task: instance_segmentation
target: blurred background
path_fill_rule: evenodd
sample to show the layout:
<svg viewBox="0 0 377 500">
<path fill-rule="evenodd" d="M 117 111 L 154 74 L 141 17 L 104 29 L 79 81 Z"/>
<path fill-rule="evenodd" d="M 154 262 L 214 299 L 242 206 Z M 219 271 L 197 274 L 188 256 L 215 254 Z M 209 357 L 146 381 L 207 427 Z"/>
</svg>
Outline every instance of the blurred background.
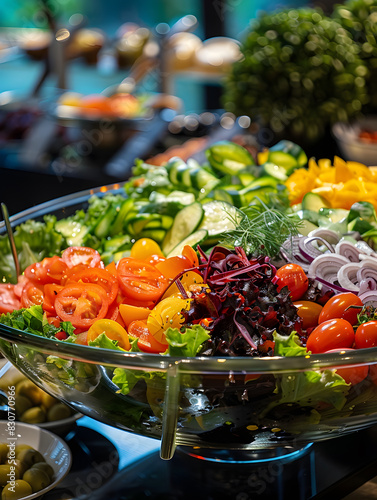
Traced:
<svg viewBox="0 0 377 500">
<path fill-rule="evenodd" d="M 328 127 L 338 121 L 347 121 L 358 113 L 374 112 L 366 75 L 369 62 L 377 60 L 374 44 L 368 36 L 377 7 L 375 0 L 348 0 L 346 10 L 341 10 L 340 2 L 325 1 L 203 0 L 97 0 L 15 0 L 0 4 L 0 197 L 12 214 L 38 203 L 81 190 L 128 179 L 135 157 L 158 163 L 166 159 L 166 150 L 184 157 L 200 153 L 211 140 L 235 138 L 253 150 L 273 143 L 282 137 L 293 138 L 310 152 L 338 152 L 337 145 L 330 136 Z"/>
</svg>

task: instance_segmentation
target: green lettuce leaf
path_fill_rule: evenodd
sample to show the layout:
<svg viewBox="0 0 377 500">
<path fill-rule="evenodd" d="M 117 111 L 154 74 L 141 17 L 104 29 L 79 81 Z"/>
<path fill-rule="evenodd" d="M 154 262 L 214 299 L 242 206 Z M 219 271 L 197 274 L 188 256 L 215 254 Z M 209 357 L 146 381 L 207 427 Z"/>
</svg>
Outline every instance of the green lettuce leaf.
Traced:
<svg viewBox="0 0 377 500">
<path fill-rule="evenodd" d="M 0 323 L 26 332 L 45 337 L 51 338 L 55 338 L 55 334 L 62 329 L 49 324 L 42 308 L 39 304 L 26 309 L 15 310 L 11 313 L 4 314 L 0 316 Z"/>
<path fill-rule="evenodd" d="M 119 350 L 124 352 L 125 350 L 120 347 L 119 346 L 117 341 L 109 339 L 105 333 L 102 333 L 92 341 L 89 341 L 88 345 L 90 346 L 104 348 L 104 349 Z"/>
<path fill-rule="evenodd" d="M 274 331 L 273 337 L 275 342 L 274 351 L 274 355 L 279 356 L 287 356 L 285 357 L 294 356 L 303 356 L 307 354 L 307 351 L 305 347 L 301 346 L 299 338 L 296 333 L 297 332 L 292 332 L 288 337 L 281 335 Z"/>
<path fill-rule="evenodd" d="M 149 372 L 140 370 L 135 370 L 120 368 L 115 368 L 113 376 L 112 381 L 115 384 L 119 387 L 119 392 L 126 395 L 133 389 L 137 382 L 144 379 L 147 383 L 155 378 L 159 378 L 164 379 L 167 375 L 163 372 L 159 372 L 153 371 Z"/>
<path fill-rule="evenodd" d="M 200 325 L 194 325 L 190 328 L 187 328 L 183 334 L 177 329 L 173 329 L 171 328 L 167 329 L 165 333 L 167 341 L 169 345 L 168 350 L 168 355 L 179 357 L 194 357 L 199 353 L 203 346 L 204 342 L 210 338 L 210 336 L 206 330 Z"/>
</svg>

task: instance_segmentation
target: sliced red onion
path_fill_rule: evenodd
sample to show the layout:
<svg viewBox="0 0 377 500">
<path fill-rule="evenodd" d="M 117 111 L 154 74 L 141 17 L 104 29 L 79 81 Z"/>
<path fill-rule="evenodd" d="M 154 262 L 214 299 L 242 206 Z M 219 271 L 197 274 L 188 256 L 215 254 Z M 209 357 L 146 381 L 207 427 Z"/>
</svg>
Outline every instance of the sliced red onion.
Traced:
<svg viewBox="0 0 377 500">
<path fill-rule="evenodd" d="M 360 295 L 368 291 L 372 291 L 377 289 L 377 286 L 376 282 L 372 279 L 367 279 L 365 280 L 361 280 L 359 284 L 360 285 L 360 289 L 358 293 Z"/>
<path fill-rule="evenodd" d="M 334 249 L 331 244 L 330 244 L 325 240 L 317 236 L 311 237 L 304 237 L 300 239 L 298 243 L 301 254 L 305 258 L 310 262 L 311 262 L 317 257 L 324 253 L 318 246 L 314 246 L 313 242 L 320 242 L 327 248 L 329 252 L 334 253 Z"/>
<path fill-rule="evenodd" d="M 367 281 L 370 285 L 372 281 L 373 282 L 377 284 L 377 267 L 373 267 L 367 264 L 365 265 L 366 261 L 362 261 L 360 268 L 357 272 L 357 279 L 359 283 L 363 281 Z"/>
<path fill-rule="evenodd" d="M 299 245 L 299 241 L 305 237 L 302 236 L 296 236 L 286 240 L 281 247 L 280 252 L 281 257 L 287 262 L 298 264 L 303 268 L 306 273 L 309 267 L 310 262 L 302 255 Z"/>
<path fill-rule="evenodd" d="M 345 265 L 349 263 L 349 261 L 346 257 L 336 254 L 326 253 L 328 254 L 323 254 L 315 258 L 309 267 L 308 276 L 312 278 L 320 278 L 328 282 L 333 283 L 337 280 L 337 274 L 340 268 Z"/>
<path fill-rule="evenodd" d="M 342 266 L 339 270 L 337 274 L 337 280 L 340 286 L 346 289 L 352 290 L 358 292 L 360 291 L 360 286 L 358 282 L 357 275 L 358 270 L 359 271 L 360 267 L 360 263 L 355 263 L 351 262 Z"/>
<path fill-rule="evenodd" d="M 345 240 L 338 242 L 335 247 L 335 252 L 346 257 L 349 261 L 354 262 L 359 262 L 359 256 L 360 252 L 356 246 L 352 243 L 346 240 Z"/>
<path fill-rule="evenodd" d="M 346 289 L 334 283 L 330 282 L 318 277 L 316 277 L 316 281 L 326 286 L 327 288 L 335 291 L 344 293 L 345 292 L 358 293 L 352 290 Z"/>
<path fill-rule="evenodd" d="M 361 294 L 359 294 L 359 298 L 360 298 L 364 305 L 370 305 L 374 307 L 376 307 L 377 305 L 377 290 L 369 290 Z"/>
<path fill-rule="evenodd" d="M 314 230 L 309 233 L 309 237 L 315 236 L 321 238 L 325 240 L 332 245 L 334 245 L 339 242 L 340 238 L 340 235 L 336 232 L 332 230 L 324 228 L 319 228 Z"/>
</svg>

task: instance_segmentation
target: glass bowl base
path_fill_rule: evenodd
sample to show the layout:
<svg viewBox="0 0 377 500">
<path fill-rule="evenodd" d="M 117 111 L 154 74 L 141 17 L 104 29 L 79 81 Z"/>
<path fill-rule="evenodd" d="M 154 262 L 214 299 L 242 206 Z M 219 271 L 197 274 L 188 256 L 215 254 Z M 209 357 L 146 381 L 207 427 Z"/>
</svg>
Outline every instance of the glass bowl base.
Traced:
<svg viewBox="0 0 377 500">
<path fill-rule="evenodd" d="M 192 448 L 183 446 L 179 446 L 176 450 L 194 458 L 210 462 L 241 463 L 251 463 L 253 464 L 264 463 L 278 460 L 284 463 L 293 461 L 301 457 L 309 451 L 313 443 L 309 443 L 302 446 L 286 446 L 269 449 L 251 450 L 225 450 L 198 448 Z"/>
</svg>

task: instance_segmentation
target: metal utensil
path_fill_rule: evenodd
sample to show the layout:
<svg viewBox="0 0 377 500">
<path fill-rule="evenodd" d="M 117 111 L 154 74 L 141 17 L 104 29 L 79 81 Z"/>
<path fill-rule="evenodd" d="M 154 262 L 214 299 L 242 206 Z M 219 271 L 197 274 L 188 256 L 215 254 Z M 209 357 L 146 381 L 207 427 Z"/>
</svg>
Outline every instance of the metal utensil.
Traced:
<svg viewBox="0 0 377 500">
<path fill-rule="evenodd" d="M 17 276 L 21 275 L 20 274 L 20 268 L 16 247 L 14 237 L 9 218 L 8 210 L 5 204 L 1 202 L 1 209 L 3 216 L 11 249 L 12 254 L 15 267 Z"/>
</svg>

